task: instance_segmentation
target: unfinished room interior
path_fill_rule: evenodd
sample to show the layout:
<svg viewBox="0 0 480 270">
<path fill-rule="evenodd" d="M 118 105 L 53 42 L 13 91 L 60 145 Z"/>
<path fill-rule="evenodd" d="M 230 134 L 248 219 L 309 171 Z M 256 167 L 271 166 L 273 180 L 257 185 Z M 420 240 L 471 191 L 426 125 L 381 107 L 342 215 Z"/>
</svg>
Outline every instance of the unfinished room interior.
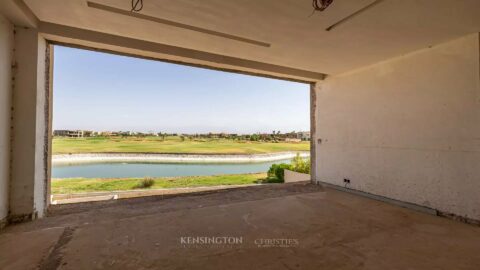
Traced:
<svg viewBox="0 0 480 270">
<path fill-rule="evenodd" d="M 156 0 L 0 0 L 0 269 L 480 269 L 480 0 Z M 184 194 L 153 196 L 61 205 L 51 205 L 50 183 L 52 150 L 52 102 L 54 49 L 56 45 L 111 53 L 126 56 L 310 84 L 310 148 L 311 166 L 310 181 L 261 185 Z"/>
</svg>

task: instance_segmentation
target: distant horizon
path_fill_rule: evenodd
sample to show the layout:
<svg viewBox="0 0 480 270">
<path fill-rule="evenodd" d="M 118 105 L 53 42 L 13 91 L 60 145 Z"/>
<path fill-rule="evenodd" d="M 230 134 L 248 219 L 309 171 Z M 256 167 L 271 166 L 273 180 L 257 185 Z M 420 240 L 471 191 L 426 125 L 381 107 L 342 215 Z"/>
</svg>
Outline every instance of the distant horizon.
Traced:
<svg viewBox="0 0 480 270">
<path fill-rule="evenodd" d="M 284 133 L 310 130 L 309 85 L 307 84 L 199 68 L 156 61 L 71 48 L 55 46 L 54 53 L 53 114 L 53 130 L 121 131 L 190 134 L 223 133 L 249 134 L 262 133 L 270 134 L 274 130 Z"/>
<path fill-rule="evenodd" d="M 73 131 L 81 131 L 100 132 L 98 133 L 107 132 L 126 132 L 143 133 L 145 134 L 150 133 L 159 134 L 157 133 L 168 134 L 174 134 L 201 135 L 206 135 L 210 133 L 213 134 L 236 134 L 240 135 L 259 134 L 273 134 L 273 131 L 278 132 L 280 132 L 280 134 L 292 133 L 292 132 L 296 133 L 303 132 L 310 132 L 310 130 L 294 130 L 290 131 L 272 130 L 270 133 L 266 132 L 244 133 L 240 133 L 218 132 L 208 132 L 186 133 L 173 132 L 153 131 L 154 130 L 146 131 L 124 130 L 99 130 L 77 129 L 55 129 L 52 131 L 60 131 L 64 130 Z"/>
</svg>

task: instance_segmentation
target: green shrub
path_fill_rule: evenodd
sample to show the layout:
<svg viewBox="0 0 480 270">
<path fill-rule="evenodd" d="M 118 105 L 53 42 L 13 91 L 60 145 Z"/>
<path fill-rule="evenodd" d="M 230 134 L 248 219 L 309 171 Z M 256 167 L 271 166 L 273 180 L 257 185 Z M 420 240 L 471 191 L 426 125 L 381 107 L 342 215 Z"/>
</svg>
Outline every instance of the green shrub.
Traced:
<svg viewBox="0 0 480 270">
<path fill-rule="evenodd" d="M 268 183 L 279 182 L 284 182 L 284 170 L 286 169 L 297 172 L 301 173 L 310 174 L 310 159 L 304 159 L 298 154 L 292 159 L 291 164 L 282 163 L 280 164 L 272 164 L 267 173 L 269 179 Z"/>
<path fill-rule="evenodd" d="M 257 134 L 252 134 L 250 137 L 250 141 L 259 141 L 260 140 L 260 136 Z"/>
<path fill-rule="evenodd" d="M 134 188 L 137 189 L 142 189 L 149 188 L 153 186 L 155 182 L 153 178 L 147 177 L 138 182 L 140 183 L 138 183 Z"/>
<path fill-rule="evenodd" d="M 279 182 L 284 182 L 284 170 L 287 169 L 291 169 L 291 165 L 290 164 L 282 163 L 280 164 L 272 164 L 267 173 L 268 177 L 271 178 L 277 178 Z"/>
<path fill-rule="evenodd" d="M 292 159 L 291 166 L 291 170 L 296 172 L 308 174 L 310 173 L 310 159 L 306 159 L 302 158 L 297 152 L 297 155 Z"/>
<path fill-rule="evenodd" d="M 279 164 L 272 164 L 267 172 L 267 176 L 270 178 L 271 177 L 275 177 L 275 171 L 276 171 Z"/>
</svg>

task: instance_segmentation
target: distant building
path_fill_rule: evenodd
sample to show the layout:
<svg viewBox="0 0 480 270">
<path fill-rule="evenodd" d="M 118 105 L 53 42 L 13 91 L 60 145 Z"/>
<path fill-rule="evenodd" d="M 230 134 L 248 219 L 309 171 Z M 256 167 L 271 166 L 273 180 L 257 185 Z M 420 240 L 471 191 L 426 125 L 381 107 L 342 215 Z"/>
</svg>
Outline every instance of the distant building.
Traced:
<svg viewBox="0 0 480 270">
<path fill-rule="evenodd" d="M 54 130 L 53 134 L 54 136 L 69 137 L 75 138 L 88 136 L 92 135 L 90 131 L 76 130 Z"/>
<path fill-rule="evenodd" d="M 99 132 L 98 135 L 101 136 L 108 137 L 106 136 L 111 136 L 111 132 L 107 131 L 101 131 L 103 132 Z"/>
<path fill-rule="evenodd" d="M 297 132 L 297 139 L 299 139 L 305 141 L 310 140 L 310 132 L 306 131 L 307 132 Z"/>
</svg>

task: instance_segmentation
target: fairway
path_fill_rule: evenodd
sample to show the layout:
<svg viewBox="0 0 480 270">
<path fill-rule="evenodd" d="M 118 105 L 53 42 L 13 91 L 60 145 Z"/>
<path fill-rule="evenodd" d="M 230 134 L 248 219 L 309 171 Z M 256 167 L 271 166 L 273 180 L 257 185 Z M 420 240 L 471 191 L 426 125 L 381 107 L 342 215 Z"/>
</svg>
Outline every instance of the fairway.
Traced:
<svg viewBox="0 0 480 270">
<path fill-rule="evenodd" d="M 52 179 L 51 188 L 52 194 L 67 194 L 76 193 L 97 192 L 112 191 L 133 190 L 137 189 L 137 185 L 145 178 L 100 178 L 96 179 L 78 178 L 66 178 L 64 179 Z M 255 174 L 221 175 L 211 176 L 168 177 L 154 178 L 153 177 L 154 183 L 150 188 L 152 189 L 165 188 L 180 188 L 206 186 L 231 185 L 253 184 L 265 181 L 271 182 L 275 180 L 267 179 L 267 173 L 257 173 Z"/>
<path fill-rule="evenodd" d="M 183 140 L 177 136 L 172 136 L 164 139 L 160 137 L 100 137 L 78 138 L 69 138 L 57 137 L 53 138 L 53 154 L 86 153 L 168 153 L 197 154 L 254 154 L 269 153 L 289 151 L 309 151 L 310 145 L 309 141 L 299 142 L 257 142 L 240 140 L 220 139 L 188 139 Z"/>
</svg>

